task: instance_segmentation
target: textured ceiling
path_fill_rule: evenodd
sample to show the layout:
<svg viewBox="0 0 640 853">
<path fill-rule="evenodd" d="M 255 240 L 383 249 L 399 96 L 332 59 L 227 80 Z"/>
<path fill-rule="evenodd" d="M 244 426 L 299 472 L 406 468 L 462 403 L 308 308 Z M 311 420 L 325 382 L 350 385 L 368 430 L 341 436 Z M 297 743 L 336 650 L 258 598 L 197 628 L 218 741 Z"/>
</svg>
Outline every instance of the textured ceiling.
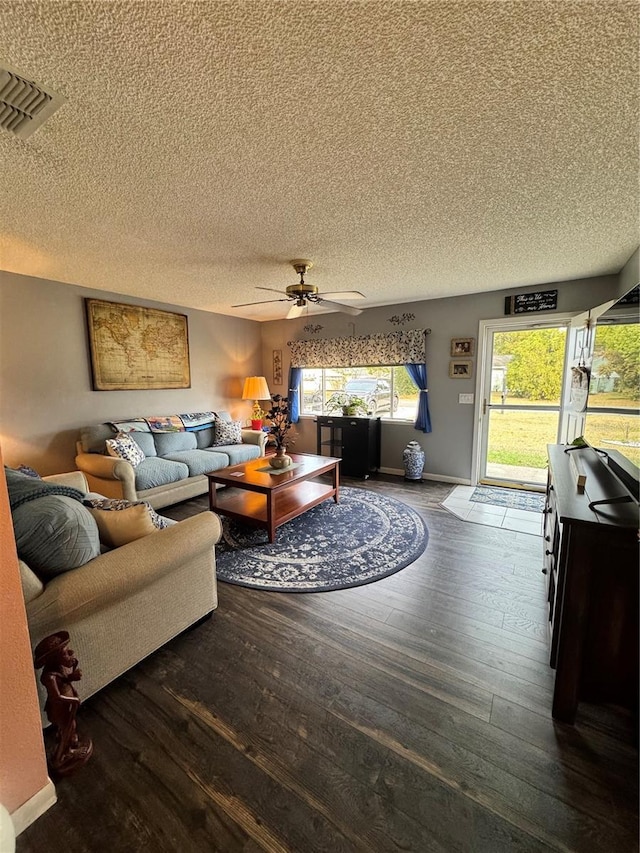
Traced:
<svg viewBox="0 0 640 853">
<path fill-rule="evenodd" d="M 0 61 L 68 98 L 66 103 L 28 140 L 0 132 L 0 268 L 12 271 L 211 311 L 261 319 L 285 315 L 288 306 L 233 310 L 231 304 L 269 298 L 254 287 L 283 288 L 298 281 L 288 260 L 306 256 L 316 263 L 307 280 L 322 290 L 361 290 L 365 307 L 618 272 L 638 244 L 638 2 L 516 2 L 311 2 L 304 0 L 235 2 L 64 2 L 3 2 L 0 6 Z"/>
</svg>

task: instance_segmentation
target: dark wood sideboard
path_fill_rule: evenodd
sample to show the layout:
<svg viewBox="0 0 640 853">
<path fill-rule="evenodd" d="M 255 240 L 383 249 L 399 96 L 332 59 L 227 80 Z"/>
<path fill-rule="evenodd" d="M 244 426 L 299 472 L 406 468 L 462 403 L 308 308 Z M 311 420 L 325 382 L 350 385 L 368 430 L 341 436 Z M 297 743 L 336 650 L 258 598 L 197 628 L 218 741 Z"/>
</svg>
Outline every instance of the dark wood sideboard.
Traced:
<svg viewBox="0 0 640 853">
<path fill-rule="evenodd" d="M 556 671 L 552 713 L 554 718 L 567 723 L 574 723 L 579 701 L 608 702 L 628 707 L 638 714 L 638 502 L 592 504 L 629 494 L 596 450 L 590 447 L 566 452 L 563 445 L 548 445 L 549 466 L 544 531 L 544 572 L 547 576 L 548 610 L 551 649 L 550 664 Z M 570 461 L 570 453 L 579 454 L 579 464 L 586 477 L 584 492 L 578 492 L 576 473 Z"/>
<path fill-rule="evenodd" d="M 341 473 L 347 476 L 367 478 L 380 467 L 380 451 L 381 445 L 380 418 L 350 416 L 317 416 L 317 455 L 328 455 L 341 458 Z"/>
</svg>

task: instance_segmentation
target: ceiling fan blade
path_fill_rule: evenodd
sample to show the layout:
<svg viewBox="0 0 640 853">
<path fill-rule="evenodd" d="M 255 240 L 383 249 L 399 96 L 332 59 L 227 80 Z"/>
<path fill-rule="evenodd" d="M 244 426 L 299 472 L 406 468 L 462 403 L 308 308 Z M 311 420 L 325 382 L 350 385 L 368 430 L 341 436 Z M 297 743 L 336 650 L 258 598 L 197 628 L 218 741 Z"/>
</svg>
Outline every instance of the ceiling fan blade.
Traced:
<svg viewBox="0 0 640 853">
<path fill-rule="evenodd" d="M 268 287 L 256 286 L 255 290 L 256 289 L 258 289 L 277 293 L 287 295 L 286 291 L 278 290 Z"/>
<path fill-rule="evenodd" d="M 238 304 L 229 306 L 233 308 L 240 307 L 244 307 L 256 305 L 276 303 L 277 302 L 284 302 L 289 301 L 288 298 L 281 298 L 283 299 L 261 301 L 257 302 L 246 303 Z"/>
<path fill-rule="evenodd" d="M 343 291 L 341 292 L 321 292 L 316 295 L 322 298 L 327 297 L 331 298 L 344 299 L 356 299 L 365 298 L 361 292 L 357 291 Z"/>
<path fill-rule="evenodd" d="M 305 312 L 306 305 L 299 306 L 296 302 L 296 304 L 292 305 L 289 311 L 286 316 L 286 319 L 292 319 L 300 316 Z"/>
<path fill-rule="evenodd" d="M 318 299 L 317 302 L 321 305 L 330 307 L 335 309 L 341 312 L 356 316 L 362 313 L 362 309 L 356 308 L 339 303 L 323 299 Z"/>
</svg>

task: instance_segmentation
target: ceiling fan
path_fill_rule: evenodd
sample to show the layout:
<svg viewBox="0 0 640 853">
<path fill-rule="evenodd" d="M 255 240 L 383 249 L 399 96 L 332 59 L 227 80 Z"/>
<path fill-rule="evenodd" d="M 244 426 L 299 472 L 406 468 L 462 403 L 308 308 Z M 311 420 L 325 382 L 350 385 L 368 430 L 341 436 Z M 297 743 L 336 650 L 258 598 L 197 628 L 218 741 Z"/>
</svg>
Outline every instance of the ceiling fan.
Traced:
<svg viewBox="0 0 640 853">
<path fill-rule="evenodd" d="M 340 299 L 357 299 L 364 298 L 364 294 L 357 291 L 327 292 L 319 292 L 317 287 L 304 281 L 304 276 L 313 265 L 311 261 L 306 259 L 295 259 L 290 262 L 300 277 L 300 282 L 289 286 L 284 291 L 266 287 L 255 287 L 258 289 L 283 294 L 282 298 L 230 306 L 235 308 L 277 302 L 294 301 L 285 319 L 290 319 L 300 316 L 308 304 L 320 304 L 337 309 L 338 311 L 354 315 L 362 313 L 361 309 L 333 301 L 334 297 Z"/>
</svg>

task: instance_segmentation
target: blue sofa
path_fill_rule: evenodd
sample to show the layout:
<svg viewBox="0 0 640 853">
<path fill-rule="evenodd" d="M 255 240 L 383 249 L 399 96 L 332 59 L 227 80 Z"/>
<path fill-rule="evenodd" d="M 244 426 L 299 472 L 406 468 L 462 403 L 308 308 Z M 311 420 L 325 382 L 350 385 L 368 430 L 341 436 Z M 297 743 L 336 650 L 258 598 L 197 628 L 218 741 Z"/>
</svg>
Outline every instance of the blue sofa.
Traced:
<svg viewBox="0 0 640 853">
<path fill-rule="evenodd" d="M 247 429 L 241 429 L 241 444 L 216 444 L 216 419 L 231 424 L 229 413 L 219 411 L 210 423 L 200 424 L 194 431 L 187 428 L 162 431 L 156 427 L 160 418 L 137 418 L 131 421 L 104 423 L 82 428 L 75 461 L 78 469 L 86 476 L 90 489 L 107 497 L 132 501 L 145 500 L 157 509 L 206 493 L 208 489 L 206 473 L 264 456 L 267 436 L 264 432 Z M 145 458 L 135 468 L 126 460 L 107 455 L 105 443 L 108 438 L 113 438 L 119 430 L 126 431 L 144 453 Z M 182 417 L 188 424 L 188 416 L 167 416 L 166 422 Z"/>
</svg>

